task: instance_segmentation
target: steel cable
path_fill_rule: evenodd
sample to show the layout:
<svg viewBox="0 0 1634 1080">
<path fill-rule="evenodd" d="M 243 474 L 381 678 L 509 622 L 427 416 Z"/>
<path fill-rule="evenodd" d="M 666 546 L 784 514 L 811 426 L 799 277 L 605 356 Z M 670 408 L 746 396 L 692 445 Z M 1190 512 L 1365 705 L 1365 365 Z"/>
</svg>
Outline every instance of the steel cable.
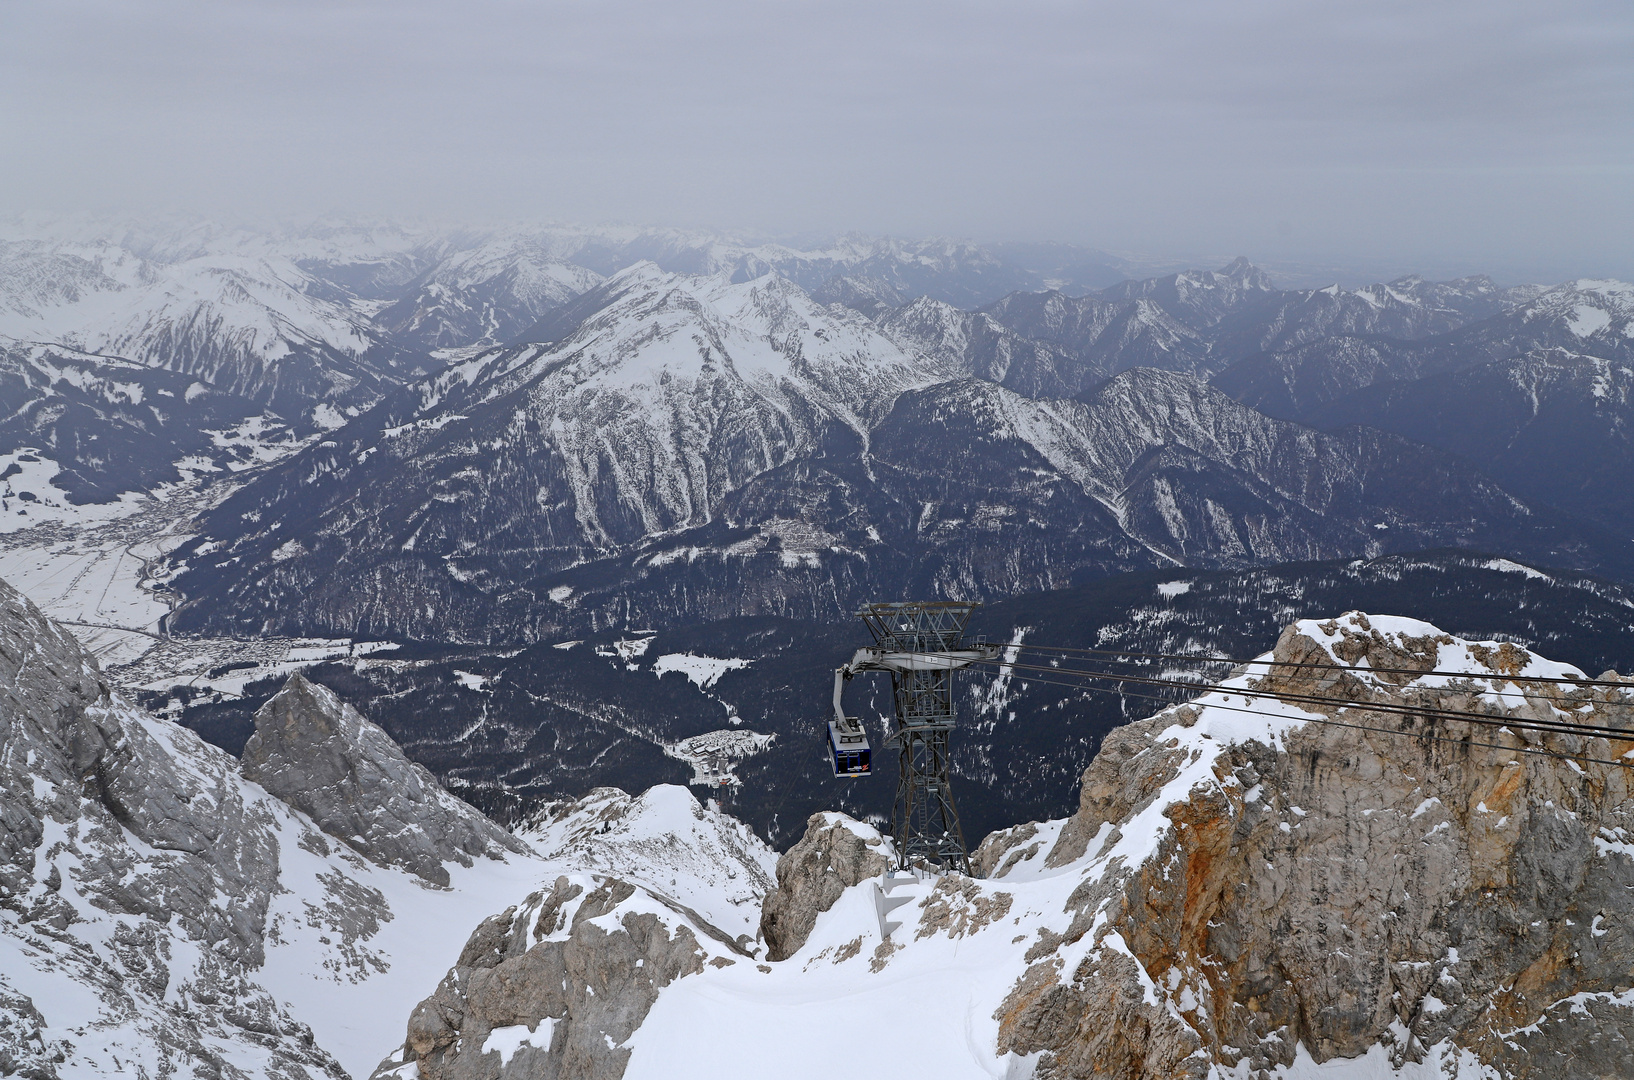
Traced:
<svg viewBox="0 0 1634 1080">
<path fill-rule="evenodd" d="M 1178 660 L 1196 663 L 1215 663 L 1235 666 L 1256 665 L 1273 665 L 1279 667 L 1324 669 L 1350 672 L 1365 671 L 1383 674 L 1403 674 L 1419 676 L 1442 676 L 1458 678 L 1502 678 L 1517 682 L 1569 684 L 1579 686 L 1617 688 L 1634 690 L 1634 682 L 1553 676 L 1502 675 L 1483 676 L 1467 672 L 1372 667 L 1360 668 L 1334 663 L 1288 662 L 1255 658 L 1248 660 L 1190 654 L 1181 654 L 1125 650 L 1113 650 L 1021 643 L 1011 645 L 987 642 L 1001 648 L 1017 648 L 1026 651 L 1039 651 L 1114 657 L 1136 657 L 1149 659 Z"/>
<path fill-rule="evenodd" d="M 1317 716 L 1306 715 L 1295 718 L 1259 709 L 1208 702 L 1201 707 L 1282 720 L 1295 719 L 1305 722 L 1465 746 L 1475 746 L 1549 757 L 1573 762 L 1598 764 L 1634 769 L 1634 761 L 1619 759 L 1605 759 L 1579 754 L 1549 750 L 1540 747 L 1512 746 L 1500 743 L 1487 742 L 1358 724 Z M 1059 686 L 1082 691 L 1145 699 L 1171 705 L 1180 704 L 1158 696 L 1032 677 L 1029 681 Z M 1223 694 L 1236 693 L 1214 687 L 1209 689 Z M 1628 740 L 1634 740 L 1634 732 L 1621 732 Z"/>
<path fill-rule="evenodd" d="M 1490 727 L 1517 729 L 1634 742 L 1634 731 L 1570 722 L 1496 716 L 1430 706 L 1399 705 L 1326 696 L 1279 693 L 1241 688 L 1226 688 L 1094 670 L 1035 665 L 997 659 L 971 662 L 978 666 L 1107 681 L 1171 688 L 1193 693 L 1241 694 L 1246 700 L 1258 698 L 1302 704 L 1324 705 L 1336 708 L 1360 708 L 1393 715 L 1451 720 Z M 1024 680 L 1069 688 L 1117 694 L 1121 697 L 1138 697 L 1171 704 L 1182 704 L 1156 695 L 1133 693 L 1022 674 Z M 1471 744 L 1634 768 L 1634 762 L 1603 759 L 1528 748 L 1509 747 L 1495 743 Z M 1462 743 L 1469 741 L 1367 726 L 1308 716 L 1308 720 L 1364 730 Z M 1218 707 L 1265 716 L 1277 714 L 1212 704 L 1206 707 Z M 930 653 L 926 655 L 962 659 L 954 654 Z M 1350 669 L 1335 665 L 1319 665 L 1349 671 L 1380 669 Z"/>
</svg>

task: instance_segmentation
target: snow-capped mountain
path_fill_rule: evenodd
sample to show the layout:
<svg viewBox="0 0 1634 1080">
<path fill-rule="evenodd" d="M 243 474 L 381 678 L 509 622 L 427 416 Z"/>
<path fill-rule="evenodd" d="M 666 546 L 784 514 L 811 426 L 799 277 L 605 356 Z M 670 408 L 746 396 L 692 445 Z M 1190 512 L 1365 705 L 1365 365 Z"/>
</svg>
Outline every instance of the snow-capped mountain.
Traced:
<svg viewBox="0 0 1634 1080">
<path fill-rule="evenodd" d="M 755 476 L 816 450 L 836 427 L 863 439 L 901 390 L 956 374 L 917 354 L 904 351 L 859 313 L 818 305 L 788 281 L 772 275 L 744 283 L 670 275 L 646 263 L 617 276 L 599 291 L 606 305 L 561 344 L 507 349 L 458 365 L 319 451 L 319 457 L 222 507 L 220 520 L 241 529 L 248 513 L 282 519 L 285 510 L 258 506 L 267 493 L 298 506 L 307 526 L 279 525 L 278 577 L 324 591 L 310 576 L 322 563 L 347 566 L 354 585 L 381 571 L 373 557 L 382 528 L 399 534 L 386 544 L 412 580 L 407 564 L 436 566 L 425 587 L 483 594 L 491 582 L 557 572 L 656 534 L 713 523 L 723 498 Z M 251 529 L 232 541 L 240 553 L 273 538 L 272 533 Z M 362 613 L 360 596 L 331 598 L 337 608 Z M 449 605 L 426 594 L 433 611 Z M 277 596 L 287 587 L 268 582 Z"/>
<path fill-rule="evenodd" d="M 1136 367 L 1193 372 L 1209 370 L 1209 343 L 1202 332 L 1182 321 L 1149 295 L 1108 299 L 1106 293 L 1076 298 L 1054 292 L 1013 294 L 983 310 L 1011 333 L 1048 343 L 1075 360 L 1073 377 L 1065 383 L 1069 395 L 1091 387 L 1098 379 Z"/>
<path fill-rule="evenodd" d="M 1211 328 L 1247 306 L 1261 304 L 1278 294 L 1268 275 L 1244 258 L 1240 257 L 1218 271 L 1191 270 L 1160 277 L 1120 283 L 1103 290 L 1099 295 L 1101 299 L 1113 302 L 1149 301 L 1183 324 L 1196 330 Z"/>
<path fill-rule="evenodd" d="M 548 237 L 502 237 L 471 249 L 452 253 L 419 278 L 398 298 L 375 314 L 375 322 L 394 339 L 429 349 L 473 349 L 508 344 L 552 310 L 561 307 L 602 280 L 601 275 L 567 261 Z"/>
<path fill-rule="evenodd" d="M 1258 410 L 1330 428 L 1359 424 L 1393 432 L 1451 452 L 1496 477 L 1518 495 L 1603 524 L 1626 537 L 1634 520 L 1628 498 L 1629 431 L 1634 417 L 1626 386 L 1634 359 L 1634 286 L 1612 281 L 1575 281 L 1539 293 L 1535 298 L 1456 331 L 1417 341 L 1339 335 L 1248 358 L 1215 377 L 1212 384 Z"/>
<path fill-rule="evenodd" d="M 1203 334 L 1169 312 L 1153 298 L 1143 296 L 1127 301 L 1109 301 L 1093 295 L 1074 299 L 1053 293 L 1015 294 L 985 310 L 1015 332 L 1044 340 L 1076 357 L 1081 371 L 1078 390 L 1091 385 L 1095 379 L 1138 367 L 1199 373 L 1210 369 L 1210 342 Z"/>
<path fill-rule="evenodd" d="M 0 335 L 22 341 L 65 345 L 82 351 L 114 356 L 190 375 L 218 390 L 276 409 L 292 420 L 308 419 L 315 409 L 342 410 L 370 406 L 395 379 L 391 372 L 406 362 L 358 312 L 311 295 L 312 281 L 293 263 L 277 259 L 217 255 L 159 264 L 110 246 L 47 251 L 37 245 L 6 245 L 4 278 L 46 282 L 8 298 L 10 310 L 0 317 Z"/>
<path fill-rule="evenodd" d="M 880 314 L 877 320 L 882 329 L 895 340 L 940 362 L 947 370 L 998 383 L 1031 397 L 1067 397 L 1079 392 L 1096 373 L 1077 357 L 1049 342 L 1025 337 L 1006 328 L 988 312 L 970 312 L 923 296 L 909 304 Z"/>
<path fill-rule="evenodd" d="M 1268 352 L 1253 353 L 1216 375 L 1215 384 L 1236 398 L 1274 415 L 1309 421 L 1323 415 L 1331 402 L 1379 383 L 1408 381 L 1455 372 L 1489 360 L 1506 360 L 1552 348 L 1622 362 L 1630 357 L 1634 286 L 1617 281 L 1581 280 L 1546 289 L 1525 288 L 1494 291 L 1484 286 L 1464 289 L 1451 299 L 1440 297 L 1449 306 L 1468 303 L 1471 311 L 1498 304 L 1497 312 L 1447 332 L 1421 338 L 1400 329 L 1356 335 L 1347 330 L 1325 337 L 1302 331 L 1291 334 L 1268 323 L 1251 331 L 1237 352 L 1244 353 L 1256 341 L 1264 342 Z"/>
<path fill-rule="evenodd" d="M 1267 380 L 1260 368 L 1295 369 L 1269 381 L 1280 387 L 1298 379 L 1337 382 L 1354 389 L 1362 375 L 1344 369 L 1345 358 L 1370 349 L 1381 356 L 1376 365 L 1392 375 L 1417 370 L 1410 366 L 1420 351 L 1408 343 L 1449 332 L 1517 307 L 1542 291 L 1531 287 L 1501 289 L 1484 276 L 1437 283 L 1411 277 L 1358 289 L 1276 290 L 1262 271 L 1241 259 L 1218 271 L 1195 271 L 1118 285 L 1076 299 L 1053 292 L 1013 294 L 983 309 L 1012 332 L 1050 343 L 1078 357 L 1086 371 L 1103 377 L 1137 365 L 1206 375 L 1217 371 L 1239 399 L 1277 409 L 1285 403 L 1271 391 L 1256 391 L 1247 383 Z M 1322 371 L 1312 373 L 1302 350 L 1314 351 L 1322 360 Z"/>
<path fill-rule="evenodd" d="M 1536 513 L 1475 470 L 1399 438 L 1364 429 L 1327 434 L 1263 416 L 1186 375 L 1139 369 L 1122 373 L 1080 401 L 1029 398 L 965 374 L 962 361 L 903 349 L 863 317 L 817 303 L 775 275 L 741 284 L 635 268 L 598 290 L 602 308 L 559 345 L 511 348 L 460 365 L 242 491 L 213 514 L 199 543 L 177 553 L 188 565 L 176 627 L 277 627 L 285 633 L 527 641 L 623 621 L 654 626 L 744 613 L 834 617 L 869 593 L 922 590 L 983 598 L 1063 585 L 1072 575 L 1160 565 L 1239 565 L 1468 543 L 1557 564 L 1619 568 L 1629 560 L 1626 545 Z"/>
<path fill-rule="evenodd" d="M 1500 288 L 1483 274 L 1447 282 L 1427 282 L 1417 275 L 1347 291 L 1336 285 L 1321 289 L 1283 292 L 1237 309 L 1218 321 L 1212 345 L 1215 371 L 1247 355 L 1292 349 L 1325 338 L 1385 338 L 1408 342 L 1447 333 L 1516 307 L 1542 291 L 1534 287 Z"/>
<path fill-rule="evenodd" d="M 1544 291 L 1533 300 L 1494 317 L 1469 333 L 1469 339 L 1482 343 L 1496 359 L 1537 348 L 1560 347 L 1608 359 L 1626 359 L 1634 354 L 1634 284 L 1607 279 L 1579 279 Z"/>
</svg>

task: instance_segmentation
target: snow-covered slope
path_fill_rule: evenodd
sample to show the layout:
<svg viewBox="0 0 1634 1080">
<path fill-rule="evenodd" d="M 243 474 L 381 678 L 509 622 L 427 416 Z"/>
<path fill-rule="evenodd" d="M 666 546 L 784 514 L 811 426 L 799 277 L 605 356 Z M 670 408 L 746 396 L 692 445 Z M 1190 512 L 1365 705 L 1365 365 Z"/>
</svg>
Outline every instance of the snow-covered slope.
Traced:
<svg viewBox="0 0 1634 1080">
<path fill-rule="evenodd" d="M 546 861 L 564 871 L 614 876 L 642 887 L 652 894 L 699 915 L 749 952 L 756 952 L 762 899 L 775 884 L 775 853 L 746 826 L 715 809 L 701 806 L 686 787 L 659 784 L 636 798 L 613 788 L 598 788 L 579 800 L 550 806 L 517 831 Z"/>
<path fill-rule="evenodd" d="M 753 936 L 753 913 L 768 877 L 769 853 L 735 822 L 700 810 L 685 792 L 653 792 L 637 804 L 603 792 L 590 805 L 561 808 L 540 836 L 556 859 L 543 859 L 431 783 L 405 784 L 407 762 L 372 724 L 338 722 L 338 705 L 294 692 L 262 722 L 283 741 L 262 747 L 256 773 L 273 779 L 335 760 L 338 784 L 290 791 L 285 802 L 243 776 L 236 761 L 183 728 L 146 715 L 109 690 L 96 666 L 70 636 L 0 582 L 0 1062 L 38 1078 L 100 1075 L 231 1078 L 365 1075 L 402 1036 L 403 1018 L 459 955 L 465 933 L 494 907 L 590 863 L 632 861 L 652 877 L 686 875 L 685 885 L 664 890 Z M 586 856 L 573 845 L 614 820 L 626 847 Z M 401 856 L 405 836 L 422 852 L 448 844 L 441 867 Z M 333 809 L 343 804 L 355 815 L 342 826 Z M 328 834 L 292 801 L 320 815 Z"/>
</svg>

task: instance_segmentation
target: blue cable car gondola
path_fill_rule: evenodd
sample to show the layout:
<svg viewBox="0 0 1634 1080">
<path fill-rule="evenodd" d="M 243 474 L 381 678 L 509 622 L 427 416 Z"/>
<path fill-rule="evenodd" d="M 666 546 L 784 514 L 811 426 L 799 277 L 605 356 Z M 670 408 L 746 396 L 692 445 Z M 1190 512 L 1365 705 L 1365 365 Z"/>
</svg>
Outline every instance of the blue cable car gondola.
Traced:
<svg viewBox="0 0 1634 1080">
<path fill-rule="evenodd" d="M 858 717 L 836 717 L 827 723 L 831 762 L 836 777 L 845 777 L 869 775 L 871 768 L 871 750 L 864 730 Z"/>
</svg>

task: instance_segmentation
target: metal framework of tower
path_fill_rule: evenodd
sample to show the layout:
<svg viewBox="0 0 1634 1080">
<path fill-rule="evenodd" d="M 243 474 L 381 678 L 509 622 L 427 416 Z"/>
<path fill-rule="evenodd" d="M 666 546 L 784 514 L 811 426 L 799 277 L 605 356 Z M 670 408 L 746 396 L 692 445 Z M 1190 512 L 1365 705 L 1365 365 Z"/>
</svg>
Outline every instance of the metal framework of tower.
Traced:
<svg viewBox="0 0 1634 1080">
<path fill-rule="evenodd" d="M 900 602 L 868 604 L 858 613 L 874 638 L 875 646 L 863 649 L 836 672 L 834 705 L 837 719 L 846 722 L 840 696 L 843 682 L 861 671 L 888 671 L 892 677 L 896 724 L 886 741 L 897 748 L 899 777 L 893 817 L 894 833 L 900 868 L 930 865 L 969 874 L 969 857 L 950 786 L 950 736 L 955 724 L 953 687 L 955 671 L 972 663 L 997 657 L 999 650 L 980 641 L 968 647 L 963 640 L 965 626 L 976 604 L 959 602 Z"/>
</svg>

